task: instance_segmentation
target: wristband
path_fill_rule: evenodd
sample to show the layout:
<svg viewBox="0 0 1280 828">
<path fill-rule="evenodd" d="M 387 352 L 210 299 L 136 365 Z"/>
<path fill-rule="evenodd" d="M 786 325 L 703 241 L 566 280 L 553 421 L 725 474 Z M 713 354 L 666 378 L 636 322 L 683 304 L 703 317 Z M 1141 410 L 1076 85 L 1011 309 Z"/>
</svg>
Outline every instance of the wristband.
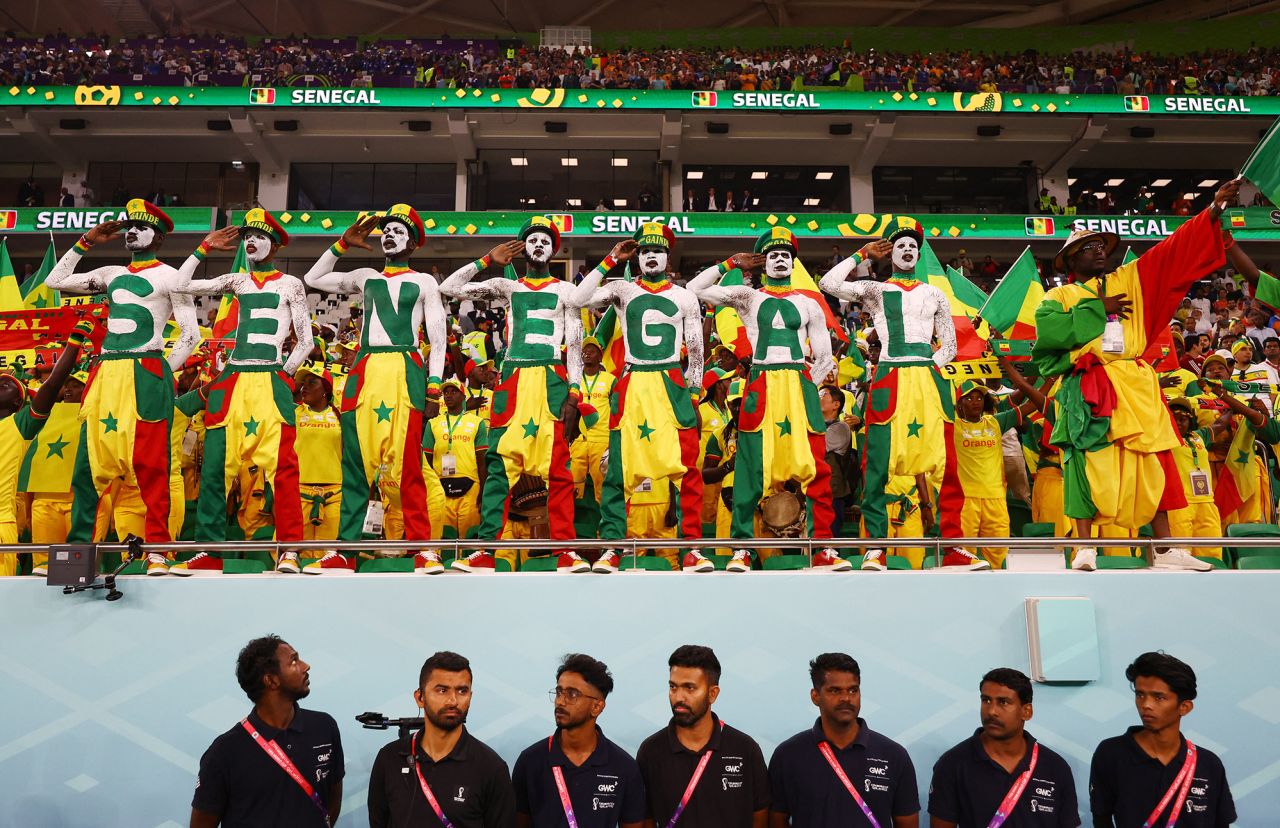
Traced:
<svg viewBox="0 0 1280 828">
<path fill-rule="evenodd" d="M 575 404 L 582 399 L 582 393 L 580 388 L 577 383 L 571 383 L 569 387 L 568 394 L 575 402 Z"/>
<path fill-rule="evenodd" d="M 72 330 L 68 335 L 67 340 L 67 344 L 78 348 L 83 346 L 88 340 L 88 336 L 82 331 L 76 330 Z"/>
<path fill-rule="evenodd" d="M 348 247 L 341 238 L 332 245 L 331 246 L 329 251 L 340 257 L 348 251 Z"/>
<path fill-rule="evenodd" d="M 865 261 L 866 257 L 860 248 L 860 250 L 853 253 L 851 257 L 855 262 L 855 267 Z"/>
<path fill-rule="evenodd" d="M 722 275 L 736 268 L 734 261 L 734 257 L 730 257 L 718 265 L 718 269 Z"/>
<path fill-rule="evenodd" d="M 492 260 L 490 255 L 486 254 L 486 255 L 475 261 L 474 265 L 477 271 L 483 271 L 489 268 L 492 264 Z"/>
<path fill-rule="evenodd" d="M 192 255 L 202 262 L 205 260 L 209 252 L 208 243 L 202 242 L 195 250 Z"/>
<path fill-rule="evenodd" d="M 429 399 L 435 399 L 439 397 L 441 393 L 441 382 L 439 378 L 435 377 L 430 377 L 427 382 L 426 395 Z"/>
<path fill-rule="evenodd" d="M 1236 243 L 1233 234 L 1224 229 L 1222 232 L 1224 247 L 1224 251 L 1232 248 Z"/>
<path fill-rule="evenodd" d="M 86 237 L 82 235 L 79 240 L 78 239 L 73 248 L 82 255 L 87 252 L 93 245 L 88 241 Z"/>
<path fill-rule="evenodd" d="M 601 271 L 603 275 L 607 275 L 617 264 L 616 260 L 610 255 L 606 255 L 597 267 Z"/>
</svg>

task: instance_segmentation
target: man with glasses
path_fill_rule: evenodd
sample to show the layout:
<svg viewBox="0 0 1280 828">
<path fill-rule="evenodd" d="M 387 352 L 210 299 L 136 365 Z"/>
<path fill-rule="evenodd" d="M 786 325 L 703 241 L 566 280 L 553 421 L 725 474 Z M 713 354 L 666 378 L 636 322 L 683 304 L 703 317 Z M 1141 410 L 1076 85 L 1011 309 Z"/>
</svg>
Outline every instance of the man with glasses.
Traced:
<svg viewBox="0 0 1280 828">
<path fill-rule="evenodd" d="M 815 725 L 783 742 L 774 752 L 768 769 L 772 788 L 770 828 L 841 828 L 870 825 L 880 828 L 919 828 L 919 804 L 916 777 L 912 763 L 904 747 L 867 727 L 860 716 L 860 666 L 851 656 L 843 653 L 823 653 L 810 662 L 811 700 L 821 713 Z"/>
<path fill-rule="evenodd" d="M 539 740 L 521 753 L 515 764 L 512 779 L 516 796 L 516 825 L 520 828 L 640 828 L 646 816 L 645 791 L 638 764 L 631 756 L 605 737 L 596 722 L 605 709 L 607 696 L 613 690 L 613 679 L 605 664 L 585 654 L 567 654 L 557 670 L 557 686 L 550 691 L 557 731 L 545 740 Z"/>
<path fill-rule="evenodd" d="M 423 728 L 415 734 L 397 739 L 381 748 L 373 765 L 368 794 L 369 823 L 371 828 L 453 825 L 459 828 L 512 828 L 515 824 L 515 802 L 505 761 L 494 751 L 469 733 L 465 725 L 472 698 L 472 673 L 468 659 L 456 653 L 442 650 L 424 661 L 413 698 L 424 714 Z"/>
<path fill-rule="evenodd" d="M 1063 378 L 1054 396 L 1055 425 L 1049 442 L 1063 452 L 1064 512 L 1074 522 L 1076 538 L 1090 538 L 1094 523 L 1132 530 L 1150 522 L 1155 538 L 1170 538 L 1168 511 L 1187 506 L 1172 450 L 1180 444 L 1155 371 L 1143 356 L 1170 319 L 1193 282 L 1227 262 L 1220 220 L 1224 208 L 1237 202 L 1241 180 L 1231 180 L 1220 186 L 1209 207 L 1134 261 L 1111 270 L 1107 260 L 1119 242 L 1117 235 L 1074 229 L 1053 263 L 1056 271 L 1069 273 L 1069 283 L 1048 291 L 1036 311 L 1037 337 L 1031 359 L 1040 376 Z M 1209 571 L 1213 567 L 1182 547 L 1156 549 L 1153 564 L 1157 568 Z M 1089 571 L 1096 567 L 1096 549 L 1079 548 L 1071 567 Z"/>
</svg>

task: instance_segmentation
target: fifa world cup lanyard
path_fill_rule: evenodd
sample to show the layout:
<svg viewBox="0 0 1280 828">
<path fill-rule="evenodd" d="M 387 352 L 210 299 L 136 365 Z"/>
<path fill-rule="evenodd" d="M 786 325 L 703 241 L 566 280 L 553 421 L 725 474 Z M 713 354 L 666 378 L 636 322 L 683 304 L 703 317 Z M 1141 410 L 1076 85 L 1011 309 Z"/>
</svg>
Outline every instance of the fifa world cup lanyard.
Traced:
<svg viewBox="0 0 1280 828">
<path fill-rule="evenodd" d="M 674 828 L 692 796 L 710 760 L 713 750 L 709 746 L 702 756 L 688 784 L 674 813 L 667 823 L 665 828 Z M 720 721 L 721 733 L 724 727 L 724 722 Z"/>
<path fill-rule="evenodd" d="M 561 802 L 562 806 L 569 828 L 578 828 L 578 826 L 562 770 L 559 765 L 552 765 L 551 769 Z M 548 752 L 551 752 L 554 736 L 548 737 Z"/>
<path fill-rule="evenodd" d="M 1001 828 L 1013 811 L 1029 783 L 1038 761 L 1039 746 L 1037 742 L 1033 747 L 1030 762 L 1027 770 L 1022 773 L 1011 787 L 1001 802 L 989 823 L 987 828 Z"/>
<path fill-rule="evenodd" d="M 416 746 L 419 733 L 415 734 L 411 742 L 411 755 L 419 783 L 423 793 L 428 803 L 444 828 L 453 828 L 452 824 L 445 815 L 442 808 L 426 780 L 421 770 L 420 764 L 417 759 Z"/>
<path fill-rule="evenodd" d="M 1143 824 L 1143 828 L 1153 828 L 1160 816 L 1173 799 L 1173 804 L 1165 828 L 1174 828 L 1181 813 L 1193 780 L 1197 759 L 1197 748 L 1188 740 L 1186 744 L 1186 754 L 1182 768 L 1151 814 Z"/>
<path fill-rule="evenodd" d="M 314 788 L 306 779 L 291 760 L 274 740 L 266 740 L 246 718 L 241 721 L 242 726 L 258 746 L 302 789 L 321 812 L 326 828 L 330 825 L 327 808 Z"/>
<path fill-rule="evenodd" d="M 854 800 L 865 816 L 872 828 L 881 828 L 872 811 L 856 788 L 849 779 L 844 770 L 838 762 L 829 742 L 824 741 L 819 744 L 819 750 Z"/>
</svg>

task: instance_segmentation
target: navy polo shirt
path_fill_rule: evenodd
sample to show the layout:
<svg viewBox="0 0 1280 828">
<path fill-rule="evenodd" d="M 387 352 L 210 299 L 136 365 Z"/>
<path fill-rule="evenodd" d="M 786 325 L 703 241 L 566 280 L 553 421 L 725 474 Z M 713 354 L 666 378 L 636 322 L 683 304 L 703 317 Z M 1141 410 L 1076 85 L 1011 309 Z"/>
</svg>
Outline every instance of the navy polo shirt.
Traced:
<svg viewBox="0 0 1280 828">
<path fill-rule="evenodd" d="M 646 816 L 644 784 L 636 760 L 605 737 L 597 725 L 597 747 L 581 766 L 574 766 L 561 749 L 559 730 L 550 740 L 540 740 L 521 752 L 514 766 L 512 781 L 515 788 L 517 813 L 531 815 L 533 828 L 567 828 L 568 823 L 552 772 L 552 766 L 559 766 L 563 774 L 576 820 L 579 828 L 615 828 L 621 824 L 642 822 Z"/>
<path fill-rule="evenodd" d="M 274 828 L 278 826 L 324 826 L 326 818 L 308 795 L 255 741 L 239 722 L 215 740 L 201 758 L 192 808 L 220 817 L 223 828 Z M 286 729 L 279 730 L 264 723 L 254 710 L 248 714 L 248 721 L 264 739 L 276 742 L 327 806 L 332 788 L 344 777 L 344 759 L 338 727 L 333 718 L 325 713 L 295 707 L 294 717 Z"/>
<path fill-rule="evenodd" d="M 721 722 L 713 713 L 713 730 L 708 744 L 700 751 L 692 752 L 679 741 L 674 723 L 647 738 L 641 745 L 636 756 L 645 783 L 650 817 L 662 828 L 670 821 L 704 754 L 709 750 L 712 755 L 678 823 L 681 828 L 751 828 L 754 813 L 768 809 L 770 792 L 766 766 L 759 745 L 746 734 Z"/>
<path fill-rule="evenodd" d="M 985 828 L 1010 790 L 1030 765 L 1032 750 L 1037 741 L 1029 734 L 1024 732 L 1027 750 L 1023 758 L 1011 773 L 989 756 L 983 746 L 980 727 L 972 736 L 944 753 L 934 765 L 927 809 L 930 816 L 956 824 L 961 828 Z M 1035 771 L 1005 824 L 1006 828 L 1074 828 L 1081 825 L 1073 776 L 1067 763 L 1060 755 L 1041 744 Z"/>
<path fill-rule="evenodd" d="M 1095 827 L 1140 828 L 1172 784 L 1182 767 L 1186 756 L 1186 740 L 1182 737 L 1179 751 L 1169 764 L 1165 765 L 1142 749 L 1133 737 L 1142 727 L 1134 725 L 1123 735 L 1105 740 L 1099 744 L 1093 756 L 1090 774 L 1090 801 Z M 1221 760 L 1209 750 L 1197 745 L 1197 764 L 1189 794 L 1177 821 L 1178 828 L 1224 828 L 1236 820 L 1236 812 Z M 1171 806 L 1167 806 L 1152 828 L 1165 828 Z"/>
<path fill-rule="evenodd" d="M 819 718 L 813 727 L 786 740 L 774 751 L 769 767 L 772 796 L 771 811 L 790 815 L 790 825 L 796 828 L 845 828 L 866 823 L 865 815 L 820 751 L 819 744 L 826 741 Z M 893 817 L 914 815 L 920 811 L 915 771 L 906 750 L 895 742 L 873 731 L 859 718 L 859 732 L 854 742 L 842 750 L 831 745 L 837 760 L 882 827 L 890 824 Z"/>
</svg>

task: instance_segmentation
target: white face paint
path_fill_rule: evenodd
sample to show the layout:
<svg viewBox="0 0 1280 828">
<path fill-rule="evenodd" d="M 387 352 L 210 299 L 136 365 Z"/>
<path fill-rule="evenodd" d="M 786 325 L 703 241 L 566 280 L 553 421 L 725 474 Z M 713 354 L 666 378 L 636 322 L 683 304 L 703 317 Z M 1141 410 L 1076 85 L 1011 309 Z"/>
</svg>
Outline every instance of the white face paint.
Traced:
<svg viewBox="0 0 1280 828">
<path fill-rule="evenodd" d="M 150 226 L 142 225 L 130 225 L 125 232 L 124 240 L 126 249 L 131 252 L 143 251 L 150 247 L 156 237 L 156 230 Z"/>
<path fill-rule="evenodd" d="M 550 235 L 542 232 L 532 232 L 525 238 L 525 250 L 526 258 L 532 262 L 540 264 L 548 263 L 554 252 L 554 244 Z"/>
<path fill-rule="evenodd" d="M 386 223 L 382 231 L 382 249 L 385 256 L 393 258 L 403 254 L 409 246 L 411 235 L 407 226 L 397 220 Z"/>
<path fill-rule="evenodd" d="M 256 230 L 250 230 L 243 235 L 247 258 L 252 262 L 258 263 L 267 259 L 271 251 L 272 241 L 266 234 Z"/>
<path fill-rule="evenodd" d="M 775 248 L 766 254 L 765 272 L 768 277 L 776 279 L 790 278 L 793 268 L 793 258 L 791 252 L 784 248 Z"/>
<path fill-rule="evenodd" d="M 909 236 L 903 236 L 896 240 L 893 245 L 891 259 L 894 269 L 899 272 L 913 272 L 919 257 L 919 246 L 916 240 Z"/>
<path fill-rule="evenodd" d="M 637 256 L 641 273 L 646 276 L 653 277 L 663 274 L 667 271 L 669 260 L 669 252 L 659 247 L 647 247 L 640 250 Z"/>
</svg>

